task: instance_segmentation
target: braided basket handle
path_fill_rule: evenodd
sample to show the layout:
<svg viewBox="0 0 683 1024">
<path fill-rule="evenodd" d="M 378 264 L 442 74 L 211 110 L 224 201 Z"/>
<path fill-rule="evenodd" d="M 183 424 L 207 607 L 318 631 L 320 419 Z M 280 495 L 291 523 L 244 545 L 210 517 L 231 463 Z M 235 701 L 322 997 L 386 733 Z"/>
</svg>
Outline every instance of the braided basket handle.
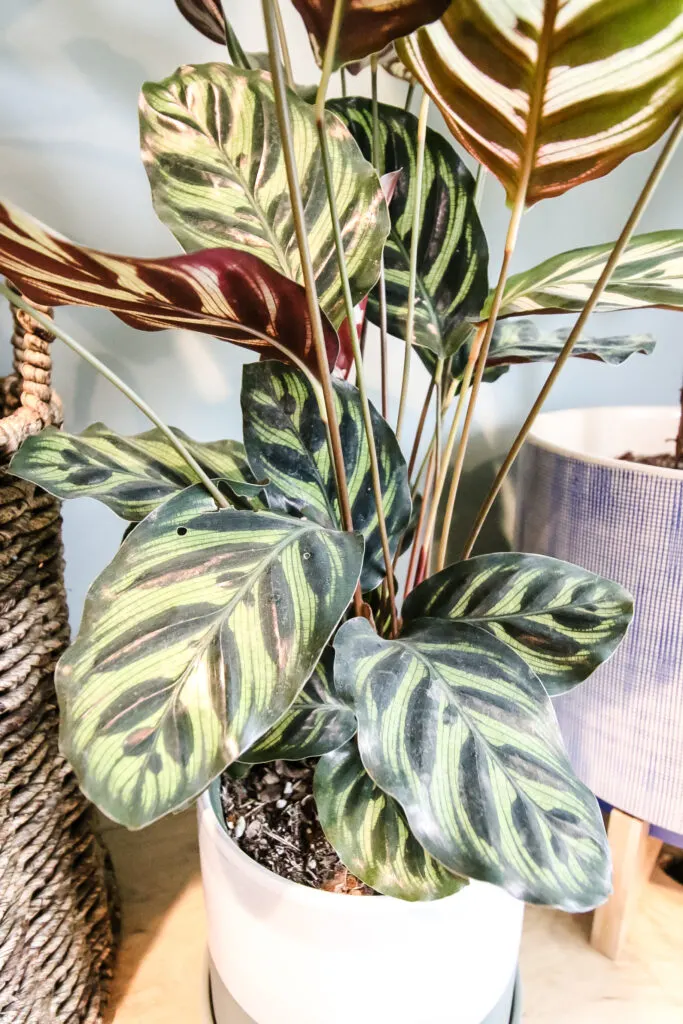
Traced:
<svg viewBox="0 0 683 1024">
<path fill-rule="evenodd" d="M 48 425 L 61 425 L 63 418 L 61 400 L 52 392 L 51 379 L 52 362 L 49 348 L 55 337 L 38 324 L 28 313 L 12 306 L 13 328 L 12 343 L 14 350 L 14 374 L 1 382 L 2 413 L 4 417 L 0 419 L 0 454 L 5 457 L 13 454 L 28 436 L 35 434 Z M 35 309 L 52 319 L 53 313 L 52 308 L 34 303 Z M 8 285 L 14 292 L 21 293 L 8 281 Z"/>
</svg>

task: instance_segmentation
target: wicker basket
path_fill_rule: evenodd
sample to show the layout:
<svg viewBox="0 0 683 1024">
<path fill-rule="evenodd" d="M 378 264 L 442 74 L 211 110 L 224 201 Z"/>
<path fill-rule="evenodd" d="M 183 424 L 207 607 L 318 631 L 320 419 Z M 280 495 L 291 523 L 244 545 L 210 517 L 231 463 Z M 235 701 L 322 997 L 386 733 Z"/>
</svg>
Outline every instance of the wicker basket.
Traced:
<svg viewBox="0 0 683 1024">
<path fill-rule="evenodd" d="M 27 315 L 18 311 L 14 319 L 14 374 L 1 381 L 0 461 L 0 1024 L 94 1024 L 102 1020 L 112 973 L 118 917 L 108 855 L 93 830 L 92 812 L 58 746 L 58 713 L 53 677 L 55 662 L 70 640 L 64 580 L 59 502 L 40 490 L 7 474 L 7 461 L 25 437 L 61 420 L 60 402 L 51 392 L 50 336 Z"/>
</svg>

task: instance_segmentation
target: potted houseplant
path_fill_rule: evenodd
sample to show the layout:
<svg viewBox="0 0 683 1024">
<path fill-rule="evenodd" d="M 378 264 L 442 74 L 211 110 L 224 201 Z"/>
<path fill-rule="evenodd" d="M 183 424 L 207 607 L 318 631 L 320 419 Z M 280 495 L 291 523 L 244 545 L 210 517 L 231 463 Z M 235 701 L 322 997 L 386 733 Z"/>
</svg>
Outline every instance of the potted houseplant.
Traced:
<svg viewBox="0 0 683 1024">
<path fill-rule="evenodd" d="M 570 105 L 559 122 L 543 106 L 564 59 L 557 2 L 536 0 L 537 23 L 508 24 L 489 2 L 473 4 L 467 22 L 489 40 L 472 58 L 457 3 L 298 2 L 323 64 L 314 105 L 296 86 L 275 0 L 262 0 L 269 57 L 245 54 L 216 0 L 178 0 L 198 28 L 227 43 L 231 62 L 181 68 L 162 83 L 145 85 L 141 101 L 142 148 L 156 209 L 186 253 L 158 260 L 112 256 L 68 242 L 9 205 L 0 208 L 0 268 L 25 296 L 1 289 L 19 309 L 40 302 L 104 305 L 131 326 L 151 330 L 181 325 L 254 348 L 262 357 L 243 372 L 244 442 L 197 443 L 163 423 L 142 399 L 57 326 L 54 333 L 104 373 L 149 415 L 156 430 L 126 439 L 98 423 L 79 436 L 48 430 L 23 444 L 12 471 L 61 497 L 95 496 L 133 525 L 116 556 L 89 592 L 80 633 L 58 667 L 63 746 L 86 792 L 107 814 L 135 829 L 200 797 L 200 831 L 217 1017 L 273 1024 L 376 1019 L 441 1021 L 451 1010 L 463 1024 L 509 1021 L 523 900 L 577 911 L 599 905 L 610 892 L 609 855 L 596 800 L 575 776 L 562 747 L 550 697 L 579 683 L 617 647 L 631 616 L 631 599 L 621 586 L 555 559 L 512 553 L 465 559 L 443 567 L 450 512 L 433 551 L 452 456 L 451 512 L 480 382 L 517 359 L 558 357 L 553 375 L 572 352 L 619 359 L 650 344 L 642 339 L 587 339 L 581 334 L 681 133 L 678 121 L 569 338 L 537 337 L 523 323 L 495 329 L 524 206 L 601 174 L 665 132 L 683 104 L 667 27 L 643 16 L 644 45 L 630 91 L 615 97 L 612 43 L 599 81 L 587 72 L 605 45 L 599 16 L 622 17 L 597 0 L 591 18 L 576 17 L 568 96 L 593 97 L 597 111 L 592 141 Z M 504 181 L 513 207 L 503 267 L 488 300 L 487 246 L 476 208 L 474 181 L 448 141 L 426 127 L 431 95 L 459 140 Z M 381 368 L 387 380 L 386 332 L 406 338 L 400 408 L 375 410 L 367 399 L 358 306 L 381 330 Z M 419 436 L 404 456 L 400 445 L 413 346 L 433 373 L 419 435 L 434 395 L 436 427 L 422 473 L 417 467 Z M 399 57 L 425 89 L 418 116 L 377 102 L 377 55 L 396 40 Z M 502 149 L 493 109 L 510 96 L 491 76 L 490 55 L 514 64 L 509 32 L 519 49 L 513 92 L 526 111 L 505 129 L 514 144 Z M 371 57 L 374 96 L 325 103 L 330 76 L 338 65 Z M 399 986 L 378 985 L 369 960 L 404 972 Z M 403 552 L 409 562 L 402 606 L 395 567 Z M 460 102 L 473 67 L 477 101 Z M 647 95 L 642 123 L 630 116 Z M 618 60 L 630 60 L 631 32 Z"/>
</svg>

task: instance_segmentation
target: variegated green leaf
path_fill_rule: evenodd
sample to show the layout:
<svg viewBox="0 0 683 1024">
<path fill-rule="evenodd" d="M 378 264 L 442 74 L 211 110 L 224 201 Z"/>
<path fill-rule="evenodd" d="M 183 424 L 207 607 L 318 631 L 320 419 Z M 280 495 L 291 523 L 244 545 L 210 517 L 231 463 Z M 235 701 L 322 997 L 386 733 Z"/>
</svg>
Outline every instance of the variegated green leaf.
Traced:
<svg viewBox="0 0 683 1024">
<path fill-rule="evenodd" d="M 621 585 L 569 563 L 541 555 L 506 552 L 478 556 L 450 566 L 426 580 L 407 597 L 402 610 L 405 622 L 425 617 L 464 621 L 485 629 L 512 648 L 530 667 L 541 680 L 552 697 L 561 694 L 584 680 L 603 662 L 611 656 L 623 638 L 632 616 L 634 600 Z"/>
<path fill-rule="evenodd" d="M 271 481 L 266 490 L 271 507 L 306 516 L 323 525 L 339 528 L 340 518 L 334 468 L 330 459 L 325 429 L 311 384 L 302 372 L 289 370 L 283 363 L 266 361 L 246 365 L 243 371 L 242 399 L 245 446 L 250 464 L 256 475 Z M 376 508 L 371 483 L 369 451 L 357 388 L 344 381 L 334 379 L 334 388 L 354 526 L 365 538 L 365 554 L 361 582 L 364 590 L 372 590 L 384 578 L 385 570 L 380 541 Z M 371 407 L 375 444 L 378 455 L 384 510 L 392 555 L 410 521 L 411 505 L 406 464 L 393 432 L 384 419 Z"/>
<path fill-rule="evenodd" d="M 630 154 L 646 149 L 660 137 L 683 107 L 683 11 L 680 0 L 458 0 L 452 3 L 440 21 L 397 43 L 398 53 L 436 102 L 457 139 L 501 180 L 512 202 L 523 187 L 528 205 L 608 173 Z M 530 181 L 526 184 L 527 157 L 530 161 Z"/>
<path fill-rule="evenodd" d="M 588 909 L 602 902 L 610 893 L 609 853 L 597 801 L 575 776 L 562 745 L 554 711 L 541 682 L 512 649 L 490 633 L 469 623 L 420 618 L 397 641 L 379 638 L 364 619 L 354 619 L 341 627 L 335 638 L 335 690 L 354 710 L 358 723 L 358 745 L 364 767 L 378 787 L 398 801 L 417 840 L 434 858 L 455 873 L 501 885 L 518 898 L 575 912 Z"/>
<path fill-rule="evenodd" d="M 319 757 L 336 749 L 344 744 L 356 733 L 356 721 L 353 712 L 337 699 L 333 691 L 333 648 L 327 648 L 309 680 L 282 718 L 254 745 L 240 756 L 240 762 L 251 763 L 263 763 L 279 759 L 288 760 L 299 760 L 312 757 Z"/>
<path fill-rule="evenodd" d="M 50 427 L 26 439 L 12 460 L 11 473 L 35 484 L 61 499 L 86 496 L 99 499 L 122 518 L 134 522 L 141 520 L 169 496 L 197 482 L 198 478 L 161 431 L 156 428 L 145 433 L 126 437 L 119 435 L 101 423 L 95 423 L 77 436 Z M 259 491 L 248 465 L 243 444 L 230 440 L 206 443 L 196 442 L 179 430 L 173 430 L 210 477 L 250 484 Z"/>
<path fill-rule="evenodd" d="M 354 592 L 362 559 L 362 540 L 355 535 L 331 532 L 307 520 L 266 513 L 218 509 L 199 484 L 171 497 L 136 527 L 88 593 L 79 636 L 59 662 L 56 679 L 61 712 L 61 744 L 87 795 L 108 815 L 134 829 L 142 826 L 192 799 L 280 719 L 306 682 Z"/>
<path fill-rule="evenodd" d="M 465 319 L 479 316 L 487 294 L 488 247 L 474 202 L 474 179 L 450 144 L 436 131 L 427 129 L 420 218 L 415 315 L 415 344 L 430 349 L 438 356 L 446 356 L 455 351 L 461 340 L 459 329 Z M 379 104 L 380 154 L 379 173 L 401 171 L 390 206 L 391 230 L 384 254 L 387 301 L 388 329 L 395 337 L 404 338 L 408 311 L 410 250 L 416 197 L 417 118 L 406 110 Z M 372 103 L 364 97 L 332 101 L 328 106 L 344 120 L 368 160 L 372 155 Z M 369 296 L 366 315 L 379 326 L 379 303 L 376 291 Z"/>
<path fill-rule="evenodd" d="M 377 891 L 387 895 L 410 901 L 432 900 L 451 895 L 467 884 L 466 880 L 448 871 L 423 849 L 412 834 L 400 805 L 377 786 L 364 769 L 355 740 L 351 740 L 343 746 L 323 756 L 317 765 L 314 780 L 314 792 L 319 818 L 326 835 L 342 861 L 352 874 Z"/>
<path fill-rule="evenodd" d="M 206 250 L 189 255 L 150 259 L 114 255 L 80 246 L 51 231 L 16 207 L 0 203 L 0 272 L 7 275 L 29 301 L 51 305 L 83 305 L 108 309 L 126 324 L 145 331 L 181 328 L 205 333 L 246 346 L 264 354 L 307 364 L 315 375 L 319 370 L 304 288 L 246 251 L 228 248 Z M 323 328 L 329 365 L 334 367 L 339 347 L 337 336 L 327 318 L 323 315 Z"/>
<path fill-rule="evenodd" d="M 226 245 L 256 255 L 274 269 L 300 283 L 303 277 L 288 191 L 286 170 L 271 79 L 266 72 L 240 70 L 219 63 L 184 67 L 161 83 L 144 85 L 140 111 L 142 150 L 156 211 L 187 251 Z M 354 303 L 359 301 L 377 282 L 381 254 L 389 229 L 388 211 L 377 173 L 361 154 L 351 135 L 333 115 L 327 114 L 327 130 L 334 188 Z M 345 315 L 314 111 L 308 103 L 291 93 L 289 107 L 312 258 L 321 306 L 337 328 Z"/>
<path fill-rule="evenodd" d="M 596 310 L 600 312 L 649 307 L 683 310 L 683 230 L 670 230 L 638 235 L 630 242 L 602 294 Z M 614 243 L 583 248 L 560 254 L 529 270 L 510 277 L 504 293 L 501 316 L 528 314 L 577 312 L 583 309 L 614 247 Z"/>
<path fill-rule="evenodd" d="M 496 324 L 487 361 L 487 367 L 507 366 L 512 364 L 542 361 L 555 361 L 569 336 L 570 329 L 565 328 L 548 331 L 541 330 L 532 320 L 509 320 Z M 574 346 L 571 356 L 601 361 L 613 365 L 621 364 L 633 354 L 649 354 L 654 350 L 656 342 L 651 335 L 597 336 L 582 336 Z"/>
<path fill-rule="evenodd" d="M 335 56 L 335 68 L 381 51 L 392 41 L 439 17 L 447 7 L 451 0 L 347 0 L 340 37 Z M 316 59 L 321 63 L 331 26 L 336 0 L 293 0 L 294 5 L 301 15 L 308 31 Z"/>
</svg>

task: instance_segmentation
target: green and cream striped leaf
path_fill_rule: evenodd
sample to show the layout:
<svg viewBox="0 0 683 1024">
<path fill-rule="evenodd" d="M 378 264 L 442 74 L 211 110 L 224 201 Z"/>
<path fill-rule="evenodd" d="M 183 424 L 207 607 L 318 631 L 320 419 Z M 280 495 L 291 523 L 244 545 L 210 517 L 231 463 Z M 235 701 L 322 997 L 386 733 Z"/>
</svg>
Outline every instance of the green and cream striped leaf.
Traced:
<svg viewBox="0 0 683 1024">
<path fill-rule="evenodd" d="M 309 521 L 263 512 L 218 509 L 198 484 L 170 498 L 136 527 L 89 591 L 78 637 L 58 663 L 56 680 L 61 712 L 61 744 L 87 796 L 109 816 L 131 828 L 141 827 L 190 801 L 280 719 L 309 678 L 335 627 L 350 602 L 360 571 L 363 541 L 355 535 L 331 532 Z"/>
<path fill-rule="evenodd" d="M 468 881 L 447 870 L 424 850 L 412 834 L 400 805 L 375 784 L 363 767 L 355 740 L 322 757 L 317 765 L 314 778 L 314 794 L 319 818 L 327 838 L 351 873 L 380 893 L 409 901 L 428 901 L 451 895 L 464 887 Z"/>
<path fill-rule="evenodd" d="M 415 315 L 415 344 L 429 349 L 439 356 L 447 356 L 456 349 L 461 340 L 459 328 L 466 318 L 478 317 L 485 301 L 488 285 L 488 248 L 474 201 L 474 179 L 448 141 L 433 129 L 427 129 L 420 218 Z M 380 155 L 379 168 L 380 174 L 401 171 L 390 205 L 391 230 L 384 253 L 389 333 L 404 338 L 408 311 L 410 253 L 416 194 L 417 118 L 406 110 L 379 104 Z M 372 158 L 372 102 L 364 97 L 333 101 L 327 105 L 344 120 L 367 160 Z M 379 300 L 376 290 L 369 295 L 367 314 L 372 322 L 379 325 Z"/>
<path fill-rule="evenodd" d="M 675 310 L 683 310 L 683 230 L 668 230 L 639 235 L 630 242 L 602 294 L 596 310 L 600 312 L 652 307 Z M 510 277 L 505 290 L 500 316 L 508 316 L 550 313 L 578 312 L 583 309 L 614 247 L 613 243 L 582 248 L 558 255 L 529 270 Z"/>
<path fill-rule="evenodd" d="M 240 756 L 240 762 L 251 763 L 263 763 L 279 759 L 286 760 L 299 760 L 326 754 L 345 744 L 356 732 L 356 721 L 353 712 L 333 694 L 333 648 L 326 649 L 307 683 L 283 717 L 254 745 Z"/>
<path fill-rule="evenodd" d="M 102 423 L 94 423 L 78 436 L 50 427 L 25 440 L 12 460 L 10 470 L 12 474 L 36 484 L 60 499 L 88 496 L 100 500 L 122 518 L 133 522 L 140 521 L 168 497 L 197 482 L 198 478 L 158 428 L 132 436 L 121 436 Z M 206 443 L 196 442 L 174 427 L 174 431 L 210 477 L 227 479 L 235 483 L 249 484 L 259 491 L 248 464 L 243 444 L 229 440 Z"/>
<path fill-rule="evenodd" d="M 378 787 L 400 803 L 415 839 L 439 862 L 455 873 L 501 885 L 517 898 L 574 912 L 587 910 L 603 901 L 610 893 L 610 856 L 596 799 L 575 776 L 562 745 L 551 702 L 539 679 L 513 650 L 490 633 L 467 622 L 419 619 L 397 641 L 379 638 L 364 619 L 353 619 L 342 626 L 335 637 L 335 689 L 356 713 L 358 746 L 364 767 Z"/>
<path fill-rule="evenodd" d="M 623 638 L 633 614 L 633 598 L 621 585 L 576 566 L 547 556 L 506 552 L 481 555 L 450 566 L 426 580 L 408 596 L 401 612 L 406 622 L 425 617 L 447 619 L 470 623 L 488 631 L 513 649 L 542 681 L 550 696 L 561 694 L 587 678 L 597 667 L 611 656 Z"/>
<path fill-rule="evenodd" d="M 606 174 L 631 154 L 648 148 L 660 137 L 683 107 L 683 8 L 678 0 L 454 0 L 440 20 L 397 42 L 398 54 L 436 102 L 456 138 L 501 180 L 511 203 L 525 184 L 525 156 L 530 154 L 531 172 L 524 198 L 527 205 Z"/>
<path fill-rule="evenodd" d="M 548 331 L 540 329 L 532 320 L 508 320 L 496 324 L 486 365 L 492 367 L 540 361 L 555 361 L 569 336 L 571 329 L 565 328 Z M 581 336 L 571 352 L 573 357 L 597 360 L 612 365 L 619 365 L 635 354 L 650 354 L 655 348 L 655 339 L 650 335 L 619 335 L 599 337 Z"/>
<path fill-rule="evenodd" d="M 250 465 L 257 476 L 271 481 L 265 490 L 272 508 L 306 516 L 323 525 L 338 528 L 341 523 L 334 470 L 329 454 L 325 429 L 311 384 L 304 374 L 276 361 L 265 361 L 246 365 L 243 370 L 242 401 L 245 446 Z M 340 430 L 354 527 L 365 539 L 365 553 L 361 583 L 364 591 L 372 590 L 384 579 L 385 570 L 371 480 L 369 451 L 358 390 L 346 381 L 333 379 L 335 401 Z M 378 456 L 384 511 L 392 555 L 410 521 L 411 503 L 406 464 L 393 431 L 371 405 L 375 445 Z"/>
<path fill-rule="evenodd" d="M 243 71 L 222 63 L 183 67 L 163 82 L 144 85 L 140 111 L 142 151 L 156 211 L 187 252 L 221 245 L 243 250 L 256 256 L 278 272 L 298 282 L 304 281 L 294 227 L 272 83 L 267 72 Z M 327 129 L 333 183 L 354 304 L 360 301 L 378 280 L 381 253 L 389 231 L 389 215 L 379 179 L 347 130 L 334 115 L 327 114 Z M 289 94 L 289 108 L 311 252 L 321 306 L 337 328 L 345 315 L 314 111 L 302 98 Z"/>
</svg>

